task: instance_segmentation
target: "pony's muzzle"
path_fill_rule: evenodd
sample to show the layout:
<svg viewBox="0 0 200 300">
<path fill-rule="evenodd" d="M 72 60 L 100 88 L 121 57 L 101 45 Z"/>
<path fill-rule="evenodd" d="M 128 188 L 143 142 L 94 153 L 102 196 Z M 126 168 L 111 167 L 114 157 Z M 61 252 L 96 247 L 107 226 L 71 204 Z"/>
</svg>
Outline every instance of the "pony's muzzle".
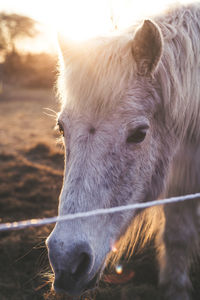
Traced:
<svg viewBox="0 0 200 300">
<path fill-rule="evenodd" d="M 56 292 L 66 292 L 72 295 L 78 295 L 81 291 L 83 286 L 89 281 L 90 273 L 93 267 L 94 261 L 94 256 L 91 248 L 88 243 L 84 242 L 80 242 L 72 245 L 66 250 L 62 242 L 60 244 L 54 240 L 48 239 L 47 243 L 49 252 L 49 258 L 52 268 L 54 272 L 55 276 L 53 287 Z"/>
</svg>

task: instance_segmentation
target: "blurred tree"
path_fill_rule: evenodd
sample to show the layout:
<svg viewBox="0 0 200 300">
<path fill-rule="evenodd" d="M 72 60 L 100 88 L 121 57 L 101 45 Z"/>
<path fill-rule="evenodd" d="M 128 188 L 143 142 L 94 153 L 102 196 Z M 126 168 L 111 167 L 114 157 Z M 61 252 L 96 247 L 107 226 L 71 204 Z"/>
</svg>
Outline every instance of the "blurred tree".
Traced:
<svg viewBox="0 0 200 300">
<path fill-rule="evenodd" d="M 8 14 L 4 12 L 0 13 L 0 51 L 4 53 L 4 55 L 6 55 L 11 52 L 16 52 L 16 42 L 24 38 L 29 37 L 31 38 L 35 36 L 38 32 L 38 31 L 35 26 L 36 25 L 36 21 L 26 16 L 24 16 L 16 14 Z"/>
<path fill-rule="evenodd" d="M 0 51 L 1 51 L 5 48 L 6 40 L 5 42 L 5 37 L 2 31 L 1 24 L 0 27 Z"/>
</svg>

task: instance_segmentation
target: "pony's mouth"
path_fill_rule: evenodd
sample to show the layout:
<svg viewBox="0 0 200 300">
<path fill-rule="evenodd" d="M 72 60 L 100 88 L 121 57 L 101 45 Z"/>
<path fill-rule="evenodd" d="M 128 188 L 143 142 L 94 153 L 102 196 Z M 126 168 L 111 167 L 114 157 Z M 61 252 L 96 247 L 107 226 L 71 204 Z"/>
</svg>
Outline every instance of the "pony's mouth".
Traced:
<svg viewBox="0 0 200 300">
<path fill-rule="evenodd" d="M 94 277 L 86 286 L 84 290 L 85 291 L 87 291 L 95 288 L 97 285 L 99 281 L 100 276 L 100 272 L 98 272 Z"/>
<path fill-rule="evenodd" d="M 78 297 L 82 295 L 84 293 L 90 290 L 95 289 L 99 281 L 100 277 L 101 271 L 98 271 L 94 277 L 87 283 L 77 282 L 78 283 L 73 282 L 73 284 L 69 284 L 69 282 L 66 282 L 66 284 L 63 284 L 61 288 L 56 285 L 55 281 L 54 280 L 53 288 L 57 294 L 65 294 L 69 295 L 73 297 Z"/>
</svg>

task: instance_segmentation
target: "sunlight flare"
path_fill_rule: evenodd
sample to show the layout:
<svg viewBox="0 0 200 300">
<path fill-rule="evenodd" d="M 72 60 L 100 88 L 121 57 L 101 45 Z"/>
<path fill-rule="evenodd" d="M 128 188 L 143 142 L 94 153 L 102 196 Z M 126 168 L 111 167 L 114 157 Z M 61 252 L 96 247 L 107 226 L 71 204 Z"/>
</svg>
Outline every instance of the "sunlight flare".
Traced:
<svg viewBox="0 0 200 300">
<path fill-rule="evenodd" d="M 115 245 L 113 245 L 111 249 L 112 249 L 112 252 L 116 253 L 117 251 L 117 249 Z"/>
<path fill-rule="evenodd" d="M 122 30 L 123 29 L 134 24 L 137 20 L 144 19 L 161 11 L 166 9 L 171 4 L 176 2 L 173 0 L 153 0 L 149 2 L 143 0 L 139 2 L 134 0 L 104 0 L 100 1 L 94 0 L 86 0 L 84 1 L 78 0 L 72 1 L 62 1 L 60 8 L 56 6 L 54 11 L 57 11 L 56 17 L 54 13 L 56 29 L 63 36 L 76 41 L 84 40 L 99 35 L 105 35 L 118 29 Z M 183 0 L 180 2 L 187 2 L 189 1 Z"/>
<path fill-rule="evenodd" d="M 178 2 L 174 0 L 157 0 L 147 1 L 143 0 L 139 1 L 133 0 L 83 0 L 85 1 L 79 0 L 67 1 L 63 0 L 51 1 L 43 0 L 42 2 L 38 0 L 32 1 L 18 0 L 15 5 L 12 0 L 8 0 L 0 4 L 0 10 L 4 10 L 9 12 L 13 12 L 29 16 L 44 24 L 45 39 L 44 35 L 37 39 L 37 43 L 31 44 L 31 46 L 34 50 L 44 48 L 48 51 L 56 50 L 57 41 L 57 34 L 60 33 L 62 37 L 67 37 L 69 40 L 78 41 L 86 40 L 95 36 L 104 36 L 117 29 L 121 30 L 132 25 L 137 21 L 149 18 L 153 15 L 165 9 L 170 5 Z M 192 1 L 184 0 L 180 0 L 179 3 L 186 3 Z M 30 48 L 27 44 L 27 49 L 31 49 Z M 191 0 L 194 2 L 198 0 Z"/>
<path fill-rule="evenodd" d="M 115 270 L 118 275 L 122 274 L 123 270 L 123 269 L 122 265 L 117 265 L 115 269 Z"/>
</svg>

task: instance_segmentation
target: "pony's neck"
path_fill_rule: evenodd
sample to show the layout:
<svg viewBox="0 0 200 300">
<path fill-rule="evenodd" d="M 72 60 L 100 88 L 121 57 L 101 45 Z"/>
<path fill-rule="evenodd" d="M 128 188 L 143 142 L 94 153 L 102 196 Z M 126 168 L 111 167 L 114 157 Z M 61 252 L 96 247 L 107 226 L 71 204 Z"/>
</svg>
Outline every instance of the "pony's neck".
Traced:
<svg viewBox="0 0 200 300">
<path fill-rule="evenodd" d="M 168 182 L 165 194 L 166 197 L 177 196 L 188 194 L 196 193 L 200 191 L 200 159 L 199 161 L 200 153 L 200 146 L 194 144 L 190 143 L 185 143 L 181 144 L 173 159 L 168 177 Z"/>
</svg>

